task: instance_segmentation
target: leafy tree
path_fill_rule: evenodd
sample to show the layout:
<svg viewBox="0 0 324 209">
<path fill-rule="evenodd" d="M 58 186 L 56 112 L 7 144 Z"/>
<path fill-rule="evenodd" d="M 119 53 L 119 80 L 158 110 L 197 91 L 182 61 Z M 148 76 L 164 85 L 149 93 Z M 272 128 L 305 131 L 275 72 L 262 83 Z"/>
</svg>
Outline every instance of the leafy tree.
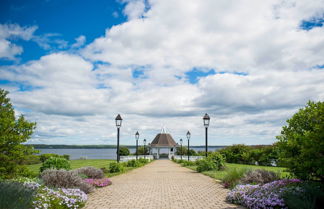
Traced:
<svg viewBox="0 0 324 209">
<path fill-rule="evenodd" d="M 120 156 L 128 156 L 130 153 L 129 149 L 126 147 L 120 147 L 119 153 L 120 151 Z"/>
<path fill-rule="evenodd" d="M 37 124 L 29 122 L 25 119 L 23 115 L 20 116 L 16 119 L 14 110 L 9 98 L 7 98 L 8 92 L 0 88 L 0 178 L 11 178 L 15 176 L 19 173 L 23 173 L 26 172 L 26 168 L 22 166 L 22 164 L 27 156 L 34 152 L 32 147 L 21 144 L 27 141 L 31 136 Z"/>
<path fill-rule="evenodd" d="M 324 102 L 317 102 L 317 103 L 309 101 L 305 107 L 301 109 L 289 119 L 287 121 L 288 125 L 282 127 L 281 136 L 277 136 L 278 141 L 279 154 L 281 158 L 290 171 L 300 178 L 303 179 L 317 180 L 324 181 L 324 109 Z"/>
</svg>

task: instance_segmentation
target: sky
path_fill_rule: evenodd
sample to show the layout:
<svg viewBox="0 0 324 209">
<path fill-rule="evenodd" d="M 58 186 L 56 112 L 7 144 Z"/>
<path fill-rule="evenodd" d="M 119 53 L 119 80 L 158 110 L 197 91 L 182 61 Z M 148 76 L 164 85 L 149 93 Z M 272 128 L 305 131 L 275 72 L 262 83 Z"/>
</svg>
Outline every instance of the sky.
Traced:
<svg viewBox="0 0 324 209">
<path fill-rule="evenodd" d="M 324 0 L 203 0 L 90 0 L 2 0 L 0 8 L 0 87 L 8 91 L 18 117 L 21 113 L 30 121 L 37 122 L 37 128 L 28 143 L 39 144 L 116 144 L 116 128 L 114 118 L 120 113 L 123 119 L 120 144 L 135 145 L 135 132 L 139 131 L 141 140 L 146 139 L 150 142 L 164 126 L 178 143 L 181 137 L 185 140 L 187 131 L 191 132 L 190 144 L 195 145 L 204 145 L 204 128 L 202 118 L 206 112 L 211 118 L 208 134 L 209 145 L 254 144 L 273 144 L 288 119 L 309 101 L 324 101 Z"/>
</svg>

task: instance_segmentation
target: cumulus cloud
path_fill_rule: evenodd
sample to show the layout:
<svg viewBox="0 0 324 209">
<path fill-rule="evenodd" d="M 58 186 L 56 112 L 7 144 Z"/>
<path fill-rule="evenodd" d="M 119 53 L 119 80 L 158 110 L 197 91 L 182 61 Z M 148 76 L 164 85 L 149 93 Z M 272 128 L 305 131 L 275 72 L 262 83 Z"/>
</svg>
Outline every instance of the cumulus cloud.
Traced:
<svg viewBox="0 0 324 209">
<path fill-rule="evenodd" d="M 85 49 L 84 55 L 94 60 L 102 60 L 119 65 L 131 64 L 144 65 L 169 66 L 180 71 L 186 71 L 193 67 L 205 67 L 233 71 L 253 72 L 263 70 L 302 70 L 322 63 L 323 45 L 323 27 L 318 27 L 308 31 L 303 30 L 299 27 L 302 20 L 324 14 L 323 1 L 312 1 L 315 3 L 288 1 L 216 1 L 210 0 L 200 4 L 196 1 L 165 1 L 150 1 L 150 10 L 145 13 L 145 19 L 135 19 L 107 30 L 105 36 L 96 40 Z"/>
<path fill-rule="evenodd" d="M 124 0 L 121 2 L 126 3 L 126 5 L 123 11 L 124 15 L 126 15 L 128 18 L 130 20 L 142 17 L 144 13 L 145 9 L 145 0 Z"/>
<path fill-rule="evenodd" d="M 17 45 L 12 42 L 12 39 L 21 39 L 26 41 L 30 40 L 33 36 L 33 33 L 37 30 L 37 26 L 26 27 L 22 27 L 16 24 L 0 24 L 0 58 L 3 58 L 11 60 L 15 59 L 15 57 L 23 52 L 23 48 L 22 47 Z"/>
<path fill-rule="evenodd" d="M 86 41 L 86 37 L 82 35 L 75 39 L 77 41 L 70 47 L 74 48 L 78 48 L 84 45 Z"/>
<path fill-rule="evenodd" d="M 10 94 L 16 107 L 38 123 L 37 136 L 34 140 L 50 142 L 66 141 L 73 143 L 114 143 L 115 133 L 114 117 L 119 113 L 124 117 L 122 132 L 122 144 L 133 144 L 133 135 L 137 130 L 147 139 L 153 138 L 162 126 L 166 126 L 176 139 L 182 138 L 188 129 L 192 132 L 192 144 L 203 144 L 204 130 L 202 124 L 202 116 L 206 111 L 211 115 L 210 136 L 210 144 L 231 144 L 236 143 L 259 144 L 270 144 L 279 133 L 281 127 L 289 117 L 309 100 L 324 100 L 324 73 L 323 69 L 324 39 L 324 27 L 314 27 L 305 31 L 301 26 L 302 21 L 322 17 L 324 9 L 322 0 L 314 0 L 310 2 L 287 0 L 243 1 L 216 1 L 210 0 L 202 2 L 187 0 L 173 1 L 169 0 L 133 1 L 128 0 L 124 9 L 129 21 L 108 29 L 103 37 L 99 37 L 78 51 L 85 42 L 85 36 L 78 37 L 74 46 L 76 51 L 53 53 L 22 65 L 0 67 L 0 77 L 19 84 Z M 188 73 L 194 69 L 214 70 L 215 74 L 198 77 L 196 83 L 189 83 Z M 22 91 L 20 86 L 28 86 L 27 90 Z"/>
</svg>

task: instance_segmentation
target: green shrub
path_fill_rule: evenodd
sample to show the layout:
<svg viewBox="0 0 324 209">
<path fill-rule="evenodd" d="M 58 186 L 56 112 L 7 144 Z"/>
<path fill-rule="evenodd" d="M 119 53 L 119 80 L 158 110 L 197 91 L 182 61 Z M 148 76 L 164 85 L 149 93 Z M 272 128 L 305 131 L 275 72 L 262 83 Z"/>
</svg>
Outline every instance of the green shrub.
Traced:
<svg viewBox="0 0 324 209">
<path fill-rule="evenodd" d="M 16 182 L 0 182 L 0 208 L 3 209 L 17 209 L 28 208 L 32 208 L 32 203 L 34 193 L 35 195 L 35 190 L 25 187 L 22 183 Z"/>
<path fill-rule="evenodd" d="M 149 163 L 149 159 L 140 158 L 138 161 L 142 164 L 146 164 Z"/>
<path fill-rule="evenodd" d="M 183 161 L 182 165 L 185 166 L 194 166 L 197 164 L 195 162 L 191 161 Z"/>
<path fill-rule="evenodd" d="M 129 149 L 126 147 L 120 147 L 119 152 L 120 156 L 128 156 L 130 153 Z"/>
<path fill-rule="evenodd" d="M 42 172 L 47 169 L 62 169 L 69 170 L 71 168 L 70 165 L 69 161 L 64 158 L 51 157 L 44 162 L 40 168 L 40 172 Z"/>
<path fill-rule="evenodd" d="M 109 164 L 109 172 L 112 173 L 122 172 L 126 169 L 125 168 L 122 164 L 115 162 L 113 162 Z"/>
<path fill-rule="evenodd" d="M 252 148 L 243 144 L 236 144 L 238 145 L 234 145 L 226 147 L 218 151 L 225 157 L 227 163 L 239 163 L 248 164 L 250 160 L 249 159 L 249 153 L 251 149 Z"/>
<path fill-rule="evenodd" d="M 285 192 L 284 192 L 282 196 L 285 202 L 289 209 L 321 209 L 324 204 L 324 195 L 323 184 L 314 182 L 308 182 L 306 181 L 294 186 L 287 188 Z"/>
<path fill-rule="evenodd" d="M 225 175 L 222 180 L 223 184 L 224 182 L 224 187 L 229 188 L 233 188 L 238 184 L 240 180 L 248 170 L 246 169 L 239 169 L 233 168 L 235 169 L 231 169 L 227 170 Z"/>
<path fill-rule="evenodd" d="M 65 154 L 61 156 L 67 160 L 70 160 L 70 155 Z"/>
<path fill-rule="evenodd" d="M 198 172 L 200 172 L 212 170 L 216 169 L 216 164 L 214 162 L 207 158 L 206 160 L 206 158 L 204 159 L 198 160 L 197 163 L 197 168 L 196 168 Z"/>
<path fill-rule="evenodd" d="M 217 170 L 218 170 L 222 169 L 225 165 L 225 160 L 223 155 L 218 152 L 214 152 L 210 154 L 210 156 L 209 154 L 207 158 L 215 164 Z"/>
<path fill-rule="evenodd" d="M 40 161 L 43 163 L 48 159 L 52 157 L 56 157 L 56 158 L 60 157 L 60 155 L 51 153 L 47 153 L 45 154 L 41 154 L 40 157 Z"/>
<path fill-rule="evenodd" d="M 137 160 L 131 160 L 127 162 L 127 167 L 140 167 L 142 164 Z"/>
</svg>

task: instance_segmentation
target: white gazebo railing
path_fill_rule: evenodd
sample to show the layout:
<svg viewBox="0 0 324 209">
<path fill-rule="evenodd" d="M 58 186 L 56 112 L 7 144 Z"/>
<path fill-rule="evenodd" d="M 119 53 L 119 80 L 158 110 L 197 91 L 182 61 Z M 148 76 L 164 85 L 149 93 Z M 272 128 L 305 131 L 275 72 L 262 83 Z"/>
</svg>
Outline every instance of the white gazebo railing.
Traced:
<svg viewBox="0 0 324 209">
<path fill-rule="evenodd" d="M 136 160 L 136 155 L 133 155 L 129 156 L 120 156 L 120 161 L 122 162 L 126 162 L 130 160 Z M 143 158 L 144 160 L 144 158 L 149 160 L 152 161 L 153 159 L 153 155 L 144 155 L 146 156 L 142 155 L 138 155 L 138 159 Z"/>
<path fill-rule="evenodd" d="M 204 158 L 204 156 L 189 156 L 189 160 L 192 161 L 194 161 L 199 160 Z M 174 155 L 174 159 L 179 160 L 181 160 L 181 155 Z M 188 156 L 184 155 L 182 157 L 183 160 L 188 160 Z"/>
</svg>

